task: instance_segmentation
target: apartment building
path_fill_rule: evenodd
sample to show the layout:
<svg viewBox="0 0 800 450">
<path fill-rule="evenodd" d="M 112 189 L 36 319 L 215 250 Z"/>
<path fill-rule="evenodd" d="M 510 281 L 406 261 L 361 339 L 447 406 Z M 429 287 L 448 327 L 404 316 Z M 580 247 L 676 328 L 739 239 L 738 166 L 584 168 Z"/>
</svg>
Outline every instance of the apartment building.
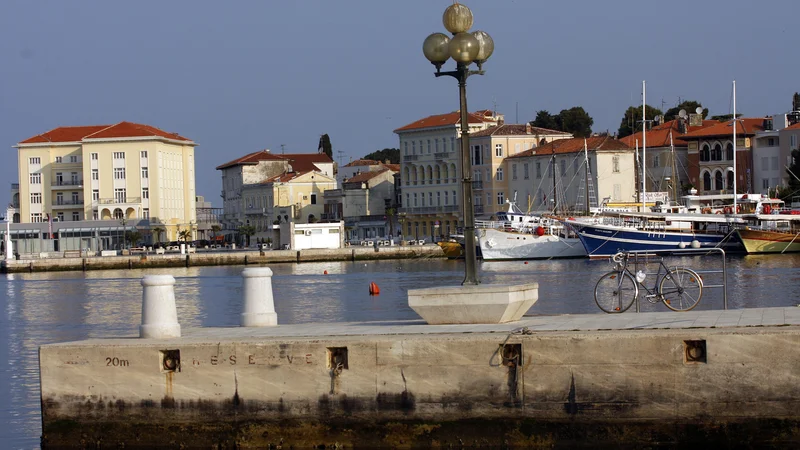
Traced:
<svg viewBox="0 0 800 450">
<path fill-rule="evenodd" d="M 753 169 L 754 193 L 768 194 L 776 189 L 788 186 L 791 176 L 787 170 L 792 164 L 792 152 L 798 149 L 798 137 L 800 137 L 800 112 L 796 110 L 788 113 L 776 114 L 765 118 L 763 122 L 763 131 L 756 132 L 753 142 Z"/>
<path fill-rule="evenodd" d="M 275 154 L 266 149 L 233 160 L 216 167 L 222 174 L 222 183 L 223 213 L 220 221 L 226 234 L 235 234 L 240 226 L 249 225 L 256 228 L 256 237 L 271 238 L 277 243 L 276 237 L 272 236 L 274 222 L 278 220 L 304 223 L 319 219 L 323 214 L 322 193 L 328 189 L 335 189 L 337 185 L 333 172 L 333 161 L 325 153 L 291 154 Z"/>
<path fill-rule="evenodd" d="M 472 181 L 475 215 L 489 217 L 501 208 L 509 194 L 508 182 L 512 179 L 516 180 L 519 174 L 517 165 L 512 163 L 509 171 L 504 163 L 506 158 L 559 139 L 573 138 L 571 133 L 530 126 L 530 124 L 500 124 L 470 135 L 470 154 L 473 173 Z"/>
<path fill-rule="evenodd" d="M 606 199 L 617 202 L 635 202 L 636 182 L 634 152 L 628 145 L 610 136 L 605 135 L 586 138 L 560 139 L 519 153 L 505 159 L 506 170 L 512 173 L 508 186 L 509 190 L 508 199 L 515 200 L 522 211 L 550 211 L 556 208 L 560 211 L 568 210 L 581 211 Z M 498 197 L 496 206 L 500 207 L 502 203 Z"/>
<path fill-rule="evenodd" d="M 689 143 L 687 155 L 689 173 L 689 182 L 702 194 L 733 194 L 734 170 L 733 120 L 723 122 L 683 135 L 681 139 Z M 764 118 L 738 118 L 736 134 L 736 183 L 737 193 L 754 192 L 753 165 L 753 149 L 756 133 L 764 131 Z"/>
<path fill-rule="evenodd" d="M 460 206 L 461 177 L 460 170 L 460 112 L 456 111 L 450 113 L 426 117 L 394 130 L 398 136 L 401 155 L 401 206 L 399 210 L 399 220 L 402 224 L 402 234 L 410 239 L 416 239 L 434 236 L 446 236 L 455 232 L 461 219 Z M 487 110 L 467 114 L 469 133 L 476 133 L 502 122 L 503 116 Z"/>
<path fill-rule="evenodd" d="M 334 221 L 344 220 L 348 241 L 361 241 L 366 239 L 383 238 L 390 237 L 400 232 L 396 217 L 392 214 L 387 214 L 393 205 L 395 196 L 395 178 L 398 168 L 391 169 L 391 163 L 380 170 L 363 172 L 344 180 L 339 189 L 327 190 L 324 194 L 324 212 L 323 219 Z"/>
<path fill-rule="evenodd" d="M 178 230 L 192 228 L 196 224 L 195 193 L 194 142 L 176 133 L 170 133 L 148 125 L 125 122 L 110 125 L 59 127 L 17 143 L 19 183 L 14 186 L 18 207 L 9 211 L 21 223 L 36 223 L 50 220 L 59 221 L 116 220 L 122 222 L 144 222 L 163 228 L 168 239 L 176 239 Z"/>
</svg>

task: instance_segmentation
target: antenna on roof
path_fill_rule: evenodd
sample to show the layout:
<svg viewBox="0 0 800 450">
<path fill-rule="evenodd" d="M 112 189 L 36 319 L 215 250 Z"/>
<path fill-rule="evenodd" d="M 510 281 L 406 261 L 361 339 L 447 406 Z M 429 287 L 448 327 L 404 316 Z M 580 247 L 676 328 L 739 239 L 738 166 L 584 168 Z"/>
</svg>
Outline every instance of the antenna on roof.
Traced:
<svg viewBox="0 0 800 450">
<path fill-rule="evenodd" d="M 281 154 L 284 154 L 285 148 L 285 144 L 280 144 L 281 150 Z"/>
<path fill-rule="evenodd" d="M 339 158 L 339 163 L 340 167 L 342 165 L 342 161 L 345 155 L 345 152 L 342 150 L 337 150 L 338 160 Z"/>
</svg>

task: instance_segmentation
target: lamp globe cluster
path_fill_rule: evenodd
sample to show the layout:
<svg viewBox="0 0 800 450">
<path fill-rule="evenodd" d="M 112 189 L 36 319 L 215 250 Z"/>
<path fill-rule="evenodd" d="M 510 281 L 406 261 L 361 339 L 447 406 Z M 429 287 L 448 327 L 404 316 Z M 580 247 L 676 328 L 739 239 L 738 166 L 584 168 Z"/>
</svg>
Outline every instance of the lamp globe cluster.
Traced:
<svg viewBox="0 0 800 450">
<path fill-rule="evenodd" d="M 494 49 L 494 43 L 489 34 L 483 31 L 475 31 L 470 34 L 469 30 L 473 24 L 473 16 L 471 10 L 466 6 L 456 2 L 445 10 L 443 17 L 443 23 L 446 29 L 453 34 L 452 38 L 443 33 L 433 33 L 426 38 L 423 44 L 423 52 L 426 58 L 439 69 L 451 57 L 457 64 L 467 66 L 474 62 L 481 68 L 482 64 L 490 57 Z"/>
</svg>

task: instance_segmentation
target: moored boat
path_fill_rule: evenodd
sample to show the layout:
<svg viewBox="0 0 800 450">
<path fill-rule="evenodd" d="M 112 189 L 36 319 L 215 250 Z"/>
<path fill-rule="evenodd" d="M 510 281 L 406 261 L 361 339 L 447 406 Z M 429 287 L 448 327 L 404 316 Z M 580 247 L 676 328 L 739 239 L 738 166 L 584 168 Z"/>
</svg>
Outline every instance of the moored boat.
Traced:
<svg viewBox="0 0 800 450">
<path fill-rule="evenodd" d="M 484 260 L 546 259 L 586 257 L 586 252 L 580 240 L 559 222 L 553 219 L 543 218 L 537 225 L 516 229 L 505 226 L 501 223 L 483 223 L 477 230 L 479 244 Z"/>
<path fill-rule="evenodd" d="M 737 230 L 738 235 L 747 253 L 777 253 L 800 252 L 800 216 L 793 214 L 756 214 L 746 217 L 749 226 Z"/>
</svg>

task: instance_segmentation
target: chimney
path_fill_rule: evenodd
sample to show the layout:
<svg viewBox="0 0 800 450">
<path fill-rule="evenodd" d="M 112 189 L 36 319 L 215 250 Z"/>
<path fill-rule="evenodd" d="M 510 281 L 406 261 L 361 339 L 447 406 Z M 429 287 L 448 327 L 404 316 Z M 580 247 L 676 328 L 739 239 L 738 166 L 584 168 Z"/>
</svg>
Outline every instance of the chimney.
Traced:
<svg viewBox="0 0 800 450">
<path fill-rule="evenodd" d="M 678 118 L 677 122 L 678 128 L 678 132 L 681 134 L 685 134 L 687 131 L 685 119 L 681 118 Z"/>
<path fill-rule="evenodd" d="M 528 135 L 530 135 L 532 131 L 530 122 L 527 122 L 525 125 L 525 133 Z"/>
</svg>

